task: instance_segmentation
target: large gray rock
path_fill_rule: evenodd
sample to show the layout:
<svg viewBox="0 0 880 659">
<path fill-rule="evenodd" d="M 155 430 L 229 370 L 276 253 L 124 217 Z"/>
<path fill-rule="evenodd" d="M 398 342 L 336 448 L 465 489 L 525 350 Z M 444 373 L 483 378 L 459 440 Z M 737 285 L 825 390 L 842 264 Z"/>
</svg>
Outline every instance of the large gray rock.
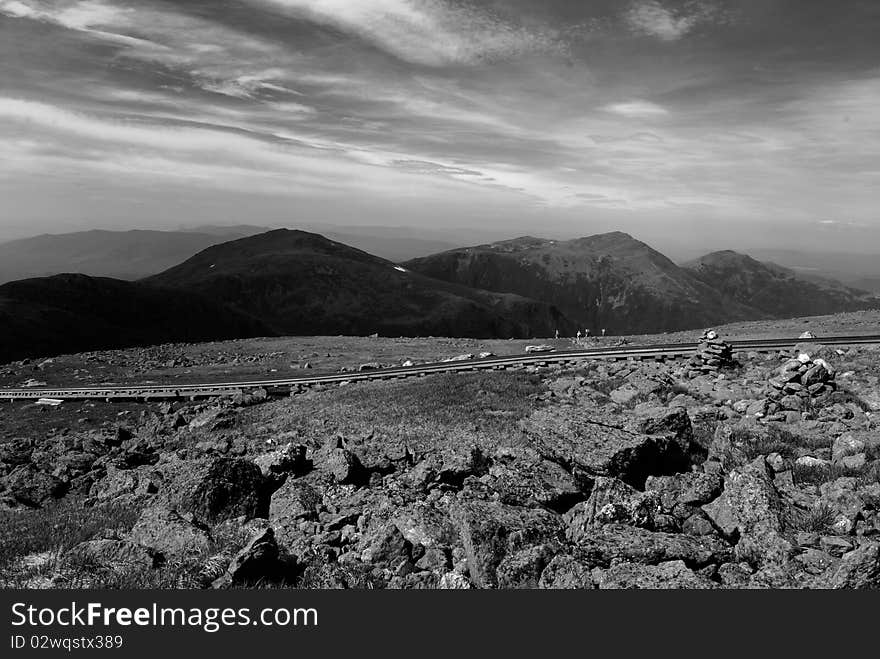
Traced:
<svg viewBox="0 0 880 659">
<path fill-rule="evenodd" d="M 733 471 L 726 478 L 723 493 L 716 501 L 702 508 L 727 537 L 737 541 L 737 559 L 759 566 L 787 562 L 793 553 L 793 547 L 784 535 L 782 518 L 783 504 L 773 482 L 772 476 L 762 456 L 747 465 Z"/>
<path fill-rule="evenodd" d="M 841 560 L 813 581 L 811 585 L 816 588 L 827 589 L 875 589 L 880 588 L 880 543 L 869 542 L 843 556 Z"/>
<path fill-rule="evenodd" d="M 607 590 L 620 589 L 710 589 L 718 587 L 715 583 L 705 577 L 690 570 L 682 560 L 676 560 L 654 565 L 628 562 L 618 563 L 601 572 L 598 581 L 598 588 Z"/>
<path fill-rule="evenodd" d="M 96 539 L 77 544 L 66 552 L 62 559 L 62 564 L 69 567 L 86 568 L 90 566 L 96 566 L 108 568 L 120 571 L 141 568 L 157 568 L 164 564 L 165 558 L 161 552 L 131 541 L 115 539 Z"/>
<path fill-rule="evenodd" d="M 878 488 L 863 487 L 857 478 L 850 477 L 843 477 L 830 482 L 822 483 L 819 488 L 821 502 L 834 511 L 838 518 L 844 517 L 850 524 L 854 525 L 864 509 L 873 499 L 871 493 Z"/>
<path fill-rule="evenodd" d="M 251 461 L 239 458 L 218 458 L 196 466 L 187 474 L 183 475 L 185 481 L 179 485 L 179 492 L 172 505 L 182 512 L 192 513 L 200 520 L 210 524 L 240 517 L 248 519 L 268 517 L 270 489 L 259 467 Z"/>
<path fill-rule="evenodd" d="M 212 588 L 223 588 L 236 585 L 252 584 L 267 581 L 275 581 L 283 575 L 284 567 L 280 559 L 280 552 L 272 527 L 267 527 L 256 532 L 230 562 L 225 573 L 213 581 Z"/>
<path fill-rule="evenodd" d="M 498 502 L 476 501 L 467 501 L 456 505 L 452 513 L 453 522 L 458 530 L 466 555 L 471 581 L 475 586 L 483 588 L 498 586 L 497 569 L 507 555 L 535 545 L 544 544 L 561 539 L 564 524 L 559 516 L 545 510 L 510 506 Z"/>
<path fill-rule="evenodd" d="M 500 494 L 503 502 L 514 505 L 529 506 L 544 506 L 557 511 L 567 510 L 575 503 L 584 499 L 592 484 L 592 479 L 583 475 L 575 476 L 559 464 L 543 459 L 534 449 L 502 449 L 495 454 L 493 462 L 488 472 L 488 485 Z"/>
<path fill-rule="evenodd" d="M 693 441 L 693 427 L 686 409 L 681 407 L 667 408 L 658 408 L 643 412 L 635 423 L 635 428 L 638 432 L 651 435 L 658 434 L 673 434 L 679 443 L 686 447 Z"/>
<path fill-rule="evenodd" d="M 576 504 L 563 516 L 567 524 L 566 535 L 570 541 L 577 542 L 594 527 L 604 524 L 619 523 L 648 528 L 653 528 L 654 516 L 658 511 L 658 497 L 652 493 L 640 492 L 616 478 L 598 477 L 590 496 L 586 501 Z"/>
<path fill-rule="evenodd" d="M 656 564 L 667 561 L 682 560 L 689 566 L 699 568 L 729 560 L 733 552 L 729 544 L 710 536 L 694 537 L 676 533 L 654 532 L 626 525 L 612 524 L 596 527 L 581 537 L 573 552 L 575 558 L 593 567 L 607 567 L 616 562 L 624 561 L 648 564 Z"/>
<path fill-rule="evenodd" d="M 851 433 L 845 433 L 835 440 L 832 447 L 832 458 L 836 463 L 845 457 L 855 455 L 864 452 L 866 445 L 866 440 Z"/>
<path fill-rule="evenodd" d="M 445 550 L 450 549 L 460 541 L 458 530 L 449 516 L 444 512 L 429 504 L 422 501 L 418 501 L 408 506 L 397 509 L 392 517 L 392 521 L 407 541 L 414 546 L 420 546 L 426 549 L 437 548 Z"/>
<path fill-rule="evenodd" d="M 595 585 L 592 580 L 590 568 L 570 555 L 566 554 L 557 554 L 550 561 L 544 569 L 539 580 L 539 588 L 559 590 L 594 589 Z"/>
<path fill-rule="evenodd" d="M 718 497 L 723 490 L 723 479 L 720 474 L 691 471 L 670 476 L 650 477 L 646 480 L 645 488 L 646 492 L 656 492 L 663 510 L 672 510 L 677 506 L 699 506 L 709 503 Z"/>
<path fill-rule="evenodd" d="M 497 567 L 496 572 L 498 587 L 504 589 L 534 589 L 538 588 L 542 574 L 558 550 L 558 546 L 550 544 L 540 544 L 525 548 L 505 556 Z"/>
<path fill-rule="evenodd" d="M 410 559 L 412 546 L 403 535 L 396 525 L 392 523 L 387 523 L 371 529 L 366 533 L 361 544 L 365 547 L 361 554 L 361 560 L 365 563 L 376 565 L 397 565 Z"/>
<path fill-rule="evenodd" d="M 338 484 L 363 484 L 368 480 L 369 474 L 361 462 L 358 456 L 350 450 L 341 447 L 339 448 L 331 449 L 328 454 L 324 466 Z"/>
<path fill-rule="evenodd" d="M 291 473 L 298 475 L 306 473 L 311 466 L 307 458 L 307 451 L 305 446 L 301 444 L 296 445 L 289 443 L 279 449 L 257 456 L 253 462 L 259 467 L 264 476 L 278 475 Z"/>
<path fill-rule="evenodd" d="M 62 497 L 66 490 L 66 486 L 64 482 L 52 475 L 39 470 L 32 465 L 27 464 L 16 467 L 10 474 L 0 479 L 0 482 L 13 497 L 20 503 L 26 506 L 37 508 L 50 501 Z"/>
<path fill-rule="evenodd" d="M 641 487 L 648 476 L 676 473 L 685 469 L 689 462 L 688 456 L 689 442 L 673 433 L 649 435 L 624 429 L 598 419 L 590 409 L 570 406 L 557 406 L 536 411 L 523 423 L 523 427 L 535 449 L 545 457 L 555 462 L 576 467 L 592 475 L 617 477 L 636 487 Z"/>
<path fill-rule="evenodd" d="M 211 548 L 211 538 L 208 528 L 190 515 L 183 515 L 175 510 L 157 506 L 144 510 L 127 537 L 129 541 L 158 551 L 168 558 L 184 559 L 202 555 Z"/>
<path fill-rule="evenodd" d="M 302 539 L 300 525 L 305 522 L 311 522 L 318 519 L 318 514 L 322 501 L 322 496 L 314 487 L 300 480 L 289 478 L 271 497 L 268 519 L 275 531 L 279 542 L 289 549 Z"/>
</svg>

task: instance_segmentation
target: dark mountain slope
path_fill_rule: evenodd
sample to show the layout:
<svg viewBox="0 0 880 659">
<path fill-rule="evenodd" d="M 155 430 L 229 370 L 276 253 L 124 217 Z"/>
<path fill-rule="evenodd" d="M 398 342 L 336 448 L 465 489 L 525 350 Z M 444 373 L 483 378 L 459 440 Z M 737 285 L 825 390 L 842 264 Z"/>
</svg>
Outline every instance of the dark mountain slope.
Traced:
<svg viewBox="0 0 880 659">
<path fill-rule="evenodd" d="M 193 342 L 269 335 L 271 331 L 260 322 L 243 314 L 229 310 L 200 295 L 178 290 L 164 290 L 142 284 L 110 279 L 68 274 L 13 282 L 0 286 L 0 363 L 27 357 L 46 356 L 96 349 L 106 349 L 174 342 Z"/>
<path fill-rule="evenodd" d="M 769 317 L 788 317 L 831 314 L 880 306 L 880 299 L 871 293 L 848 287 L 834 280 L 800 276 L 794 271 L 772 263 L 760 262 L 746 255 L 731 251 L 719 251 L 704 256 L 683 266 L 696 277 L 719 290 L 729 299 L 758 309 Z"/>
<path fill-rule="evenodd" d="M 134 230 L 130 231 L 107 231 L 99 230 L 53 235 L 43 235 L 0 244 L 0 283 L 29 278 L 48 276 L 63 273 L 73 273 L 132 280 L 159 273 L 213 244 L 248 235 L 243 227 L 230 234 L 222 235 L 204 232 Z"/>
<path fill-rule="evenodd" d="M 436 335 L 470 337 L 550 336 L 556 328 L 567 332 L 574 326 L 550 305 L 518 296 L 492 293 L 436 280 L 406 270 L 389 261 L 312 233 L 282 229 L 210 247 L 178 266 L 144 281 L 153 284 L 201 293 L 265 321 L 279 334 L 329 334 Z"/>
<path fill-rule="evenodd" d="M 662 331 L 701 327 L 755 316 L 757 312 L 742 305 L 726 303 L 718 292 L 645 244 L 624 233 L 614 232 L 570 241 L 553 241 L 530 237 L 450 251 L 407 262 L 404 266 L 428 276 L 468 286 L 532 297 L 553 304 L 582 327 L 598 331 L 603 327 L 613 333 Z"/>
</svg>

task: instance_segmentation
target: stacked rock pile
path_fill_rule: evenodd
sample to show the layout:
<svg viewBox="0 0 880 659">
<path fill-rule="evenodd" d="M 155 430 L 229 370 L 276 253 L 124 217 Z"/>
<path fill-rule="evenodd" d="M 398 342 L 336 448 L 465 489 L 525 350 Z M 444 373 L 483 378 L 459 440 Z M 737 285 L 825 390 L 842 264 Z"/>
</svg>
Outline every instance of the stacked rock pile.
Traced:
<svg viewBox="0 0 880 659">
<path fill-rule="evenodd" d="M 795 358 L 790 359 L 777 369 L 768 382 L 768 407 L 767 412 L 771 414 L 778 411 L 788 411 L 801 412 L 828 398 L 837 388 L 835 380 L 835 371 L 829 363 L 820 358 L 813 359 L 807 353 L 801 353 Z"/>
<path fill-rule="evenodd" d="M 702 336 L 697 349 L 697 354 L 690 359 L 691 375 L 695 376 L 704 373 L 716 372 L 734 365 L 732 348 L 730 344 L 722 340 L 714 330 L 707 330 Z"/>
</svg>

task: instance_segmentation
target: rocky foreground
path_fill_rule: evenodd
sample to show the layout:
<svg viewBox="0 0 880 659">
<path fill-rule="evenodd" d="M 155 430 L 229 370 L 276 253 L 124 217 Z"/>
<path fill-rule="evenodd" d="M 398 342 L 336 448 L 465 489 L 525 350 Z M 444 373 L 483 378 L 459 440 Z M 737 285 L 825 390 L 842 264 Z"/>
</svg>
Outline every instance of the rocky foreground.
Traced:
<svg viewBox="0 0 880 659">
<path fill-rule="evenodd" d="M 197 588 L 277 585 L 310 588 L 870 588 L 880 587 L 880 386 L 877 378 L 880 350 L 865 347 L 839 351 L 812 344 L 782 355 L 735 354 L 704 370 L 692 363 L 596 362 L 577 369 L 547 368 L 498 373 L 437 376 L 418 381 L 350 385 L 273 401 L 262 392 L 197 404 L 158 405 L 134 419 L 130 414 L 89 432 L 62 427 L 41 436 L 10 437 L 0 447 L 0 496 L 7 533 L 0 541 L 0 576 L 8 587 L 156 586 Z M 73 532 L 57 521 L 66 505 L 84 513 L 89 531 Z M 42 545 L 11 538 L 35 533 L 53 519 Z"/>
</svg>

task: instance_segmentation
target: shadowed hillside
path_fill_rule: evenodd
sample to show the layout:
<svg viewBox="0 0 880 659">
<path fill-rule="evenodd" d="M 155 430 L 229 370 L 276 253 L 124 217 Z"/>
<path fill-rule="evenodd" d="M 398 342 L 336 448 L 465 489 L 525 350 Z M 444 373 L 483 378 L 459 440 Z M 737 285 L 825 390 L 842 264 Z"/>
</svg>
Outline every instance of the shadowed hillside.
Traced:
<svg viewBox="0 0 880 659">
<path fill-rule="evenodd" d="M 211 247 L 170 270 L 144 281 L 153 284 L 200 293 L 266 321 L 278 334 L 335 334 L 430 335 L 475 337 L 549 336 L 557 329 L 570 332 L 574 326 L 550 305 L 515 295 L 492 293 L 432 279 L 370 254 L 311 233 L 283 229 Z"/>
<path fill-rule="evenodd" d="M 726 303 L 719 292 L 676 265 L 662 254 L 624 233 L 615 232 L 569 241 L 553 241 L 530 237 L 450 251 L 408 262 L 405 266 L 425 275 L 464 285 L 527 296 L 553 304 L 582 327 L 597 331 L 604 328 L 612 332 L 649 332 L 692 328 L 758 316 L 757 312 L 743 305 Z"/>
<path fill-rule="evenodd" d="M 868 292 L 848 287 L 833 280 L 812 277 L 808 279 L 787 268 L 771 263 L 760 262 L 746 255 L 731 251 L 718 251 L 683 265 L 686 269 L 703 282 L 716 288 L 731 300 L 757 309 L 769 317 L 779 318 L 806 315 L 820 315 L 880 307 L 880 298 Z"/>
<path fill-rule="evenodd" d="M 96 349 L 117 348 L 171 342 L 193 342 L 267 335 L 271 331 L 260 322 L 243 314 L 227 309 L 199 295 L 183 291 L 166 291 L 142 284 L 80 275 L 60 275 L 52 277 L 16 281 L 0 286 L 0 363 L 26 357 L 45 356 Z"/>
</svg>

